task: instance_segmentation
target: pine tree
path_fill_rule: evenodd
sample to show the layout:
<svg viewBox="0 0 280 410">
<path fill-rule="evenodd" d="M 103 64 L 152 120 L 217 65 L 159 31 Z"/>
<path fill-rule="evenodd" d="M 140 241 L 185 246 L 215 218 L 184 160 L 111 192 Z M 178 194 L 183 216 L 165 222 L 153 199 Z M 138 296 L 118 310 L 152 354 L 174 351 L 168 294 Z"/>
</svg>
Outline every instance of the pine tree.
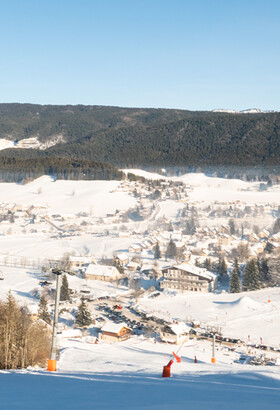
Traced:
<svg viewBox="0 0 280 410">
<path fill-rule="evenodd" d="M 280 218 L 277 218 L 273 226 L 273 234 L 278 233 L 280 230 Z"/>
<path fill-rule="evenodd" d="M 268 283 L 270 280 L 270 273 L 268 264 L 267 259 L 262 259 L 260 263 L 259 264 L 260 278 L 261 282 Z"/>
<path fill-rule="evenodd" d="M 230 234 L 233 235 L 236 233 L 235 224 L 233 219 L 231 219 L 229 220 Z"/>
<path fill-rule="evenodd" d="M 160 248 L 158 243 L 156 243 L 154 251 L 154 259 L 160 259 L 161 257 L 161 253 Z"/>
<path fill-rule="evenodd" d="M 166 257 L 175 258 L 176 256 L 177 250 L 175 242 L 171 239 L 169 243 L 168 244 L 166 251 Z"/>
<path fill-rule="evenodd" d="M 227 266 L 224 258 L 219 258 L 218 271 L 218 272 L 222 277 L 227 275 Z"/>
<path fill-rule="evenodd" d="M 61 287 L 60 300 L 62 301 L 66 301 L 70 299 L 70 294 L 68 280 L 66 274 L 64 274 L 62 278 L 62 283 Z"/>
<path fill-rule="evenodd" d="M 186 221 L 186 225 L 184 230 L 183 233 L 187 235 L 194 235 L 196 231 L 196 226 L 195 221 L 193 216 L 191 216 L 191 218 Z"/>
<path fill-rule="evenodd" d="M 44 295 L 42 295 L 40 299 L 38 311 L 38 317 L 46 322 L 46 323 L 50 324 L 51 322 L 51 317 L 50 313 L 48 309 L 47 301 Z"/>
<path fill-rule="evenodd" d="M 81 299 L 81 302 L 78 308 L 78 310 L 76 316 L 76 324 L 79 326 L 89 326 L 92 322 L 91 314 L 89 310 L 88 310 L 85 302 L 84 299 Z"/>
<path fill-rule="evenodd" d="M 264 249 L 265 252 L 269 253 L 273 253 L 274 247 L 272 243 L 268 241 L 266 244 L 265 248 Z"/>
<path fill-rule="evenodd" d="M 256 261 L 252 260 L 247 263 L 244 274 L 243 283 L 243 290 L 248 291 L 250 291 L 260 289 L 260 276 Z"/>
<path fill-rule="evenodd" d="M 234 260 L 234 264 L 233 268 L 236 269 L 237 273 L 238 273 L 238 277 L 240 278 L 241 272 L 238 262 L 238 260 L 236 257 Z"/>
<path fill-rule="evenodd" d="M 239 293 L 241 290 L 241 286 L 239 278 L 239 269 L 237 261 L 237 259 L 235 259 L 234 265 L 231 278 L 230 285 L 230 292 L 233 293 Z"/>
<path fill-rule="evenodd" d="M 171 232 L 173 231 L 173 226 L 171 220 L 168 225 L 168 231 Z"/>
<path fill-rule="evenodd" d="M 220 276 L 219 279 L 220 283 L 222 283 L 224 285 L 228 285 L 228 281 L 229 279 L 227 271 L 227 266 L 224 258 L 219 258 L 218 268 L 217 270 Z"/>
<path fill-rule="evenodd" d="M 212 267 L 211 261 L 210 258 L 206 258 L 204 262 L 204 268 L 208 270 L 209 271 L 211 271 Z"/>
</svg>

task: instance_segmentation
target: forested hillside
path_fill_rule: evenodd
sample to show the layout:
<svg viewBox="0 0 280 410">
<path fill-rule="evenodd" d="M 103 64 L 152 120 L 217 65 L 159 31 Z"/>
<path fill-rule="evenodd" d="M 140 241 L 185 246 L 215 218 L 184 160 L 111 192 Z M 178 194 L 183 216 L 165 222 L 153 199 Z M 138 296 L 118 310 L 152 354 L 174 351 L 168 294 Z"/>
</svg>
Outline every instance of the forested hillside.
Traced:
<svg viewBox="0 0 280 410">
<path fill-rule="evenodd" d="M 58 179 L 83 180 L 119 180 L 123 178 L 124 174 L 116 168 L 110 164 L 81 159 L 77 160 L 53 156 L 45 156 L 38 158 L 32 158 L 24 159 L 12 157 L 0 157 L 0 181 L 11 182 L 27 182 L 43 175 L 49 175 L 54 176 Z"/>
<path fill-rule="evenodd" d="M 145 109 L 92 106 L 45 106 L 26 104 L 0 104 L 0 137 L 15 140 L 31 137 L 35 137 L 44 142 L 56 135 L 62 135 L 64 142 L 51 147 L 44 151 L 25 149 L 12 149 L 0 151 L 0 156 L 17 158 L 54 157 L 66 157 L 105 162 L 118 166 L 220 166 L 224 165 L 241 166 L 273 166 L 279 164 L 280 152 L 280 113 L 234 114 L 215 112 L 195 112 L 179 110 Z"/>
</svg>

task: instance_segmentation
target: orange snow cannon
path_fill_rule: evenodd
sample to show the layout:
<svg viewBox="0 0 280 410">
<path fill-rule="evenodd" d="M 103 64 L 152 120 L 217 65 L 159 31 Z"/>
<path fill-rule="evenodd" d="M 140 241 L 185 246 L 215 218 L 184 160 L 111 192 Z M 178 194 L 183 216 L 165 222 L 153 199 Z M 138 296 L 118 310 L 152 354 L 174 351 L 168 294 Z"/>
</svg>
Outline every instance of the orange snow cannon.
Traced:
<svg viewBox="0 0 280 410">
<path fill-rule="evenodd" d="M 181 357 L 179 356 L 174 352 L 172 352 L 175 358 L 177 363 L 181 363 Z"/>
<path fill-rule="evenodd" d="M 174 361 L 171 359 L 167 365 L 168 366 L 164 366 L 163 369 L 162 377 L 167 378 L 165 377 L 170 377 L 171 371 L 171 365 L 172 365 Z"/>
</svg>

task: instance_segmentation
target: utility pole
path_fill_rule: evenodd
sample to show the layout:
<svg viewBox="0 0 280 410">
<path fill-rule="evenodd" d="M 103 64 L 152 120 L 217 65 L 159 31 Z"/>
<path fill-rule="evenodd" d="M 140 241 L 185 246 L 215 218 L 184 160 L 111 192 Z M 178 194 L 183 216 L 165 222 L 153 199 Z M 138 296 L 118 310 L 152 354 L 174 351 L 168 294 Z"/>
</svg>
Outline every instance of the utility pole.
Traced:
<svg viewBox="0 0 280 410">
<path fill-rule="evenodd" d="M 215 341 L 216 335 L 217 334 L 213 333 L 213 339 L 212 350 L 212 354 L 211 363 L 214 363 L 212 364 L 216 363 L 215 354 Z"/>
<path fill-rule="evenodd" d="M 62 271 L 57 269 L 52 269 L 52 274 L 53 272 L 56 276 L 56 292 L 55 305 L 53 323 L 52 339 L 51 348 L 50 358 L 48 361 L 48 365 L 47 370 L 50 371 L 56 371 L 56 367 L 57 345 L 57 333 L 58 325 L 59 305 L 60 297 L 61 279 Z"/>
</svg>

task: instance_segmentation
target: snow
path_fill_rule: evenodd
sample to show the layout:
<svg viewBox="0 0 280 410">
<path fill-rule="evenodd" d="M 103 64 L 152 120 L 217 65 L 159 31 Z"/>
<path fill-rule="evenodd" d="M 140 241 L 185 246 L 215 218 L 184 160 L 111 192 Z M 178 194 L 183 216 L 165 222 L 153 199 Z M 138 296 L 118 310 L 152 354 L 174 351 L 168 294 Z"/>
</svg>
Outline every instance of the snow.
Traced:
<svg viewBox="0 0 280 410">
<path fill-rule="evenodd" d="M 246 114 L 271 113 L 275 112 L 277 111 L 269 110 L 262 110 L 258 108 L 250 108 L 252 109 L 248 109 L 242 110 L 241 111 L 230 109 L 215 109 L 211 111 L 214 112 L 220 112 L 236 114 Z"/>
<path fill-rule="evenodd" d="M 257 291 L 251 292 L 245 292 L 238 294 L 216 293 L 196 294 L 193 292 L 185 292 L 182 294 L 170 293 L 166 292 L 155 299 L 143 298 L 138 301 L 140 307 L 158 317 L 173 318 L 178 318 L 182 320 L 198 320 L 206 325 L 220 326 L 225 337 L 234 337 L 246 341 L 249 334 L 253 343 L 259 343 L 261 336 L 264 344 L 268 344 L 278 348 L 280 344 L 279 322 L 280 323 L 280 288 L 268 288 Z"/>
<path fill-rule="evenodd" d="M 122 322 L 118 324 L 109 322 L 107 322 L 101 329 L 102 333 L 103 331 L 112 333 L 119 334 L 119 333 L 123 327 L 124 327 L 128 328 L 126 324 L 127 323 Z"/>
<path fill-rule="evenodd" d="M 179 265 L 174 265 L 175 268 L 200 276 L 206 279 L 212 280 L 216 280 L 217 279 L 217 275 L 211 272 L 206 270 L 206 269 L 191 265 L 187 263 L 183 263 Z"/>
<path fill-rule="evenodd" d="M 12 148 L 16 149 L 19 148 L 40 149 L 42 150 L 50 147 L 57 144 L 58 143 L 64 142 L 64 138 L 63 135 L 53 135 L 48 141 L 44 143 L 40 142 L 38 138 L 36 137 L 32 137 L 24 139 L 21 139 L 21 140 L 17 142 L 5 139 L 6 138 L 1 138 L 0 141 L 0 150 L 3 150 L 8 148 Z"/>
<path fill-rule="evenodd" d="M 183 345 L 180 351 L 182 362 L 172 364 L 170 380 L 161 377 L 163 367 L 170 359 L 174 346 L 158 342 L 153 338 L 133 337 L 126 341 L 113 344 L 104 341 L 94 344 L 99 329 L 91 327 L 88 335 L 84 330 L 65 328 L 59 337 L 59 347 L 58 372 L 50 373 L 43 369 L 0 371 L 1 407 L 11 409 L 45 409 L 50 408 L 83 409 L 180 409 L 191 408 L 199 410 L 203 409 L 279 409 L 280 389 L 279 367 L 256 367 L 234 363 L 241 352 L 230 352 L 224 347 L 218 347 L 216 353 L 217 365 L 211 365 L 211 343 L 192 340 Z M 251 342 L 259 343 L 261 337 L 264 344 L 279 347 L 280 297 L 280 288 L 267 288 L 257 291 L 237 294 L 217 293 L 204 294 L 191 292 L 179 293 L 166 291 L 156 298 L 143 297 L 138 299 L 139 308 L 155 316 L 171 319 L 200 322 L 201 326 L 217 326 L 222 328 L 223 335 L 247 341 L 249 334 Z M 83 233 L 79 236 L 55 238 L 49 233 L 23 234 L 17 231 L 16 223 L 11 226 L 11 233 L 0 236 L 0 263 L 4 278 L 0 283 L 0 299 L 4 299 L 9 289 L 23 305 L 37 306 L 36 291 L 40 289 L 41 266 L 44 261 L 61 257 L 67 252 L 76 255 L 92 255 L 97 259 L 103 256 L 111 257 L 116 253 L 126 252 L 129 246 L 144 240 L 137 235 L 123 238 L 102 234 L 107 225 L 101 228 L 94 221 L 93 233 Z M 93 217 L 104 218 L 118 209 L 124 211 L 137 204 L 136 199 L 128 192 L 118 190 L 121 181 L 60 181 L 44 176 L 26 185 L 1 183 L 0 202 L 31 206 L 38 204 L 45 206 L 49 216 L 55 213 L 74 216 L 79 212 L 87 212 Z M 259 183 L 208 177 L 202 174 L 189 174 L 169 178 L 143 171 L 129 170 L 149 178 L 180 181 L 189 186 L 188 201 L 192 202 L 213 203 L 217 201 L 242 201 L 247 204 L 260 204 L 273 203 L 280 206 L 279 186 L 269 187 L 265 192 L 259 191 Z M 79 292 L 84 285 L 88 286 L 94 298 L 128 294 L 128 288 L 100 281 L 88 281 L 78 276 L 68 276 L 69 287 Z M 159 209 L 156 217 L 176 218 L 184 204 L 177 201 L 157 202 Z M 152 255 L 146 252 L 145 264 L 154 262 Z M 280 362 L 280 355 L 274 352 L 265 352 L 273 357 Z M 6 230 L 6 221 L 1 223 L 1 233 Z M 194 356 L 198 357 L 198 363 L 194 365 Z M 136 229 L 141 223 L 131 224 Z M 119 225 L 114 230 L 120 232 Z"/>
<path fill-rule="evenodd" d="M 178 322 L 180 323 L 175 323 L 170 325 L 171 330 L 177 335 L 180 335 L 185 333 L 189 333 L 190 328 L 183 322 Z"/>
<path fill-rule="evenodd" d="M 229 367 L 228 358 L 222 351 L 217 352 L 217 364 L 210 365 L 211 345 L 206 343 L 202 349 L 196 347 L 193 343 L 184 345 L 180 352 L 182 362 L 172 364 L 171 378 L 161 378 L 162 370 L 171 356 L 174 346 L 144 341 L 135 343 L 135 339 L 113 344 L 102 343 L 96 344 L 86 343 L 85 340 L 63 339 L 63 346 L 57 372 L 49 374 L 46 370 L 32 369 L 21 371 L 0 371 L 1 395 L 1 406 L 5 408 L 26 410 L 31 408 L 42 409 L 54 408 L 75 409 L 79 408 L 88 409 L 163 409 L 163 410 L 192 408 L 198 410 L 208 409 L 213 410 L 221 409 L 230 410 L 240 409 L 247 410 L 279 409 L 280 391 L 279 368 L 264 368 L 256 367 L 252 370 L 249 366 L 236 364 Z M 198 363 L 194 364 L 194 352 L 198 359 Z"/>
<path fill-rule="evenodd" d="M 116 268 L 111 266 L 101 265 L 90 264 L 87 268 L 85 273 L 86 275 L 101 276 L 105 276 L 109 277 L 113 275 L 114 275 L 114 270 L 115 272 Z"/>
<path fill-rule="evenodd" d="M 6 139 L 1 138 L 3 139 L 0 139 L 0 150 L 2 150 L 14 147 L 14 142 Z"/>
<path fill-rule="evenodd" d="M 50 213 L 74 214 L 83 211 L 90 213 L 93 216 L 104 216 L 109 213 L 115 213 L 116 210 L 122 210 L 135 205 L 135 199 L 124 192 L 113 192 L 119 185 L 120 181 L 69 181 L 55 180 L 51 177 L 47 176 L 43 176 L 27 184 L 23 185 L 12 183 L 1 183 L 0 202 L 19 203 L 30 206 L 33 205 L 42 205 L 48 207 Z"/>
<path fill-rule="evenodd" d="M 150 172 L 138 169 L 123 169 L 122 171 L 126 174 L 130 173 L 143 177 L 147 179 L 156 180 L 165 180 L 169 179 L 165 177 L 165 176 Z"/>
</svg>

